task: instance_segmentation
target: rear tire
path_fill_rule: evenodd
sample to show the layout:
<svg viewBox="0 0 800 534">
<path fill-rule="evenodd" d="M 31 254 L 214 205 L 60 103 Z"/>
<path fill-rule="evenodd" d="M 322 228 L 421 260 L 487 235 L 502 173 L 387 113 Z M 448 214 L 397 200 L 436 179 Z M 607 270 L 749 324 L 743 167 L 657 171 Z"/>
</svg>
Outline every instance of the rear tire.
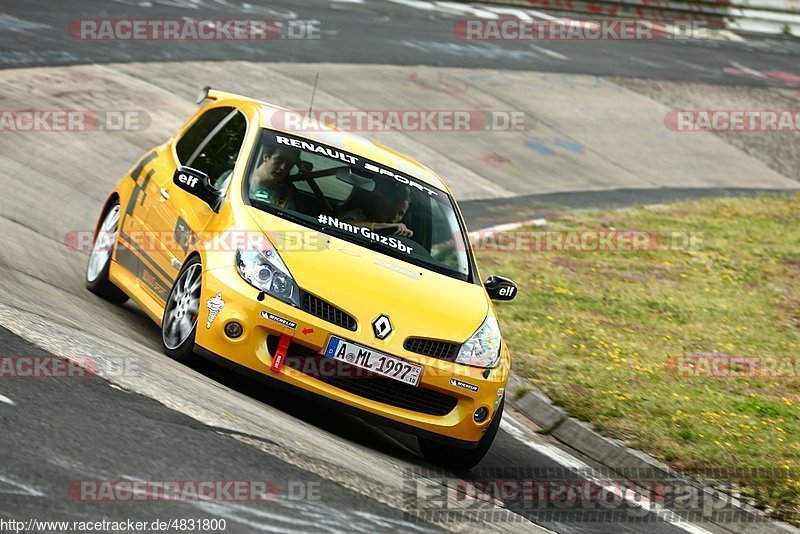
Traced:
<svg viewBox="0 0 800 534">
<path fill-rule="evenodd" d="M 162 319 L 162 347 L 165 354 L 180 362 L 187 362 L 194 358 L 194 350 L 196 333 L 199 316 L 200 300 L 202 281 L 202 265 L 199 257 L 193 257 L 184 264 L 167 298 Z"/>
<path fill-rule="evenodd" d="M 119 220 L 120 206 L 118 200 L 105 211 L 95 239 L 86 272 L 86 286 L 88 290 L 104 299 L 116 304 L 123 304 L 128 300 L 128 296 L 110 281 L 109 276 L 112 255 L 117 241 L 119 230 Z"/>
<path fill-rule="evenodd" d="M 472 449 L 466 449 L 442 444 L 420 437 L 418 439 L 418 443 L 423 456 L 433 463 L 446 469 L 461 470 L 468 470 L 478 465 L 488 452 L 497 434 L 505 405 L 503 400 L 478 445 Z"/>
</svg>

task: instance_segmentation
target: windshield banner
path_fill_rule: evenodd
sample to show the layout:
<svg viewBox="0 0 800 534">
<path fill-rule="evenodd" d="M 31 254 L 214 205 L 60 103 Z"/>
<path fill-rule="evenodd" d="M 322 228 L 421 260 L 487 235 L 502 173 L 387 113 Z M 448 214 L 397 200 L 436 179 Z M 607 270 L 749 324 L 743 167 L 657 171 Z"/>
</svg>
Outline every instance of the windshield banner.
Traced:
<svg viewBox="0 0 800 534">
<path fill-rule="evenodd" d="M 386 168 L 378 164 L 339 149 L 334 148 L 305 139 L 293 137 L 288 135 L 269 132 L 265 132 L 265 139 L 272 142 L 310 152 L 317 153 L 348 164 L 369 172 L 389 177 L 402 184 L 425 193 L 431 196 L 439 196 L 439 191 L 404 174 L 392 169 Z"/>
</svg>

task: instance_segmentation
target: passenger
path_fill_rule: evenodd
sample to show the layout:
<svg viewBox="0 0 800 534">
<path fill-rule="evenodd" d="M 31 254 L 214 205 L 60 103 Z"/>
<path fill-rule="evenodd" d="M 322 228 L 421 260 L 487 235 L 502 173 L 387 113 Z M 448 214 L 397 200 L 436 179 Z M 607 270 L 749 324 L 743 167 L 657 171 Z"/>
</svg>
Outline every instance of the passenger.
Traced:
<svg viewBox="0 0 800 534">
<path fill-rule="evenodd" d="M 253 173 L 250 184 L 250 197 L 286 209 L 294 209 L 294 188 L 287 178 L 292 169 L 300 162 L 300 151 L 296 148 L 281 146 L 274 143 L 265 143 L 264 148 L 264 154 L 262 162 Z"/>
<path fill-rule="evenodd" d="M 355 225 L 368 228 L 374 231 L 388 230 L 394 235 L 412 238 L 414 232 L 402 222 L 410 205 L 410 193 L 408 189 L 399 185 L 392 184 L 387 187 L 376 187 L 376 192 L 371 198 L 371 202 L 367 202 L 363 206 L 346 211 L 342 216 L 343 220 Z"/>
</svg>

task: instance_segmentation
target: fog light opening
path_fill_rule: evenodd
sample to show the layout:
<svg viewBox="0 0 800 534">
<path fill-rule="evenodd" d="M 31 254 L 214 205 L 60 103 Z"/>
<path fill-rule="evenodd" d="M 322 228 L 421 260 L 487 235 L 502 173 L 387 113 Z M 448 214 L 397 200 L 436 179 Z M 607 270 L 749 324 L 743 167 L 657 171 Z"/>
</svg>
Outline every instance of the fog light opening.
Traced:
<svg viewBox="0 0 800 534">
<path fill-rule="evenodd" d="M 231 321 L 225 325 L 224 331 L 227 337 L 233 339 L 237 339 L 242 336 L 243 332 L 243 327 L 240 323 L 235 321 Z"/>
<path fill-rule="evenodd" d="M 480 423 L 484 422 L 487 418 L 489 414 L 488 408 L 484 407 L 480 407 L 475 411 L 474 416 L 474 420 L 476 423 Z"/>
</svg>

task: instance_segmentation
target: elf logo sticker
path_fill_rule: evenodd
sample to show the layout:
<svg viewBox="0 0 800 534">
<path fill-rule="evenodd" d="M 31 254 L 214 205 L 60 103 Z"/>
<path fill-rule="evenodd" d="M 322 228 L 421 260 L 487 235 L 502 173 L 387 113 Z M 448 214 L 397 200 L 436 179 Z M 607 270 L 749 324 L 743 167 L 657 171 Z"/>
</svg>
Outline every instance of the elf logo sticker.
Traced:
<svg viewBox="0 0 800 534">
<path fill-rule="evenodd" d="M 179 173 L 178 179 L 180 182 L 185 184 L 189 187 L 194 188 L 197 184 L 200 178 L 193 176 L 191 176 L 183 173 Z"/>
<path fill-rule="evenodd" d="M 478 386 L 471 384 L 455 379 L 451 378 L 450 383 L 451 385 L 467 389 L 471 391 L 476 392 L 480 389 Z"/>
<path fill-rule="evenodd" d="M 392 327 L 389 319 L 386 315 L 381 315 L 372 323 L 374 334 L 376 338 L 382 340 L 386 338 L 392 331 Z"/>
<path fill-rule="evenodd" d="M 503 287 L 499 289 L 499 295 L 501 296 L 508 297 L 512 297 L 516 291 L 516 287 L 510 286 L 506 287 Z"/>
</svg>

